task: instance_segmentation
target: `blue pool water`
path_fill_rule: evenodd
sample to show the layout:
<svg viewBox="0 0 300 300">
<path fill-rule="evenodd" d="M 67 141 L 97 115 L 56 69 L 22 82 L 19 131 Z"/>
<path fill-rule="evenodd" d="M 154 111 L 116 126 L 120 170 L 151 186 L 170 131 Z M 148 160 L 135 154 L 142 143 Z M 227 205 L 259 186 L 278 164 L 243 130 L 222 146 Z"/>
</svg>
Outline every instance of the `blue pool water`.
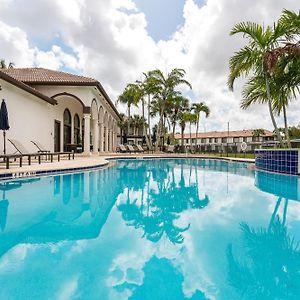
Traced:
<svg viewBox="0 0 300 300">
<path fill-rule="evenodd" d="M 212 160 L 190 159 L 164 159 L 158 160 L 127 160 L 117 161 L 108 169 L 73 174 L 6 182 L 0 184 L 0 299 L 10 300 L 27 299 L 79 299 L 120 300 L 124 299 L 139 300 L 200 300 L 215 299 L 219 300 L 258 299 L 265 300 L 300 299 L 300 203 L 300 184 L 298 177 L 278 175 L 250 170 L 246 164 Z"/>
</svg>

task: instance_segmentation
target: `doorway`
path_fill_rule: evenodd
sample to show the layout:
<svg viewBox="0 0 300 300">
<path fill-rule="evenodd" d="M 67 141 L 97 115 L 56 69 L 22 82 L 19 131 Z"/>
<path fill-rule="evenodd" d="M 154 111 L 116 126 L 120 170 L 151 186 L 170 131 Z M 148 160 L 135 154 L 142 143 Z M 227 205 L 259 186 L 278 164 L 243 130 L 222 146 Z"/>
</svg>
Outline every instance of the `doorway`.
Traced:
<svg viewBox="0 0 300 300">
<path fill-rule="evenodd" d="M 54 151 L 56 152 L 60 152 L 60 145 L 61 147 L 60 143 L 61 139 L 60 133 L 61 135 L 61 123 L 59 121 L 55 120 L 54 125 Z"/>
</svg>

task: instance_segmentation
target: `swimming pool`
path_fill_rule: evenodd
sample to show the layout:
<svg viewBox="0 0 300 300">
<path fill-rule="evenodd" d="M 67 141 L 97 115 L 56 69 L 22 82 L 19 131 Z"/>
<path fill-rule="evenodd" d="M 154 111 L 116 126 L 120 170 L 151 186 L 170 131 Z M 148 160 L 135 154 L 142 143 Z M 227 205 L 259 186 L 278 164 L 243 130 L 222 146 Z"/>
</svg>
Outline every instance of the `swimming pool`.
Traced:
<svg viewBox="0 0 300 300">
<path fill-rule="evenodd" d="M 300 192 L 299 178 L 250 170 L 245 163 L 198 159 L 156 159 L 152 160 L 118 160 L 109 168 L 78 173 L 4 182 L 0 183 L 0 299 L 98 299 L 171 300 L 190 299 L 194 300 L 215 299 L 226 300 L 249 299 L 300 299 L 300 250 L 298 244 L 300 240 Z"/>
</svg>

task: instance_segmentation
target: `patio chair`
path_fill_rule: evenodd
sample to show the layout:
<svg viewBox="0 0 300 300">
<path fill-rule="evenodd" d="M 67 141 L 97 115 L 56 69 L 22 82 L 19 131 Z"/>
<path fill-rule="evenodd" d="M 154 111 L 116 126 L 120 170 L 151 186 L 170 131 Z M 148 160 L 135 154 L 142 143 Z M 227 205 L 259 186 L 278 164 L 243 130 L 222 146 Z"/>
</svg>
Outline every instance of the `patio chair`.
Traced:
<svg viewBox="0 0 300 300">
<path fill-rule="evenodd" d="M 144 151 L 143 147 L 141 145 L 137 144 L 136 147 L 138 152 L 143 153 Z"/>
<path fill-rule="evenodd" d="M 74 153 L 68 152 L 59 152 L 35 153 L 30 153 L 19 141 L 12 139 L 8 139 L 8 140 L 13 146 L 16 150 L 17 151 L 13 154 L 15 155 L 17 154 L 28 158 L 28 164 L 31 165 L 31 159 L 32 157 L 36 158 L 37 156 L 38 160 L 38 163 L 41 164 L 41 159 L 44 155 L 49 156 L 51 162 L 53 162 L 53 156 L 56 155 L 59 162 L 60 160 L 60 155 L 64 154 L 68 154 L 69 161 L 71 158 L 71 154 L 73 154 L 73 160 L 74 158 Z M 20 158 L 20 166 L 22 165 L 21 160 Z"/>
<path fill-rule="evenodd" d="M 28 164 L 31 165 L 31 161 L 32 157 L 36 158 L 37 156 L 39 165 L 41 162 L 41 158 L 42 154 L 40 153 L 29 153 L 29 152 L 19 141 L 11 139 L 8 139 L 8 141 L 12 144 L 15 149 L 16 150 L 14 154 L 8 155 L 3 156 L 6 162 L 6 168 L 9 169 L 9 159 L 12 158 L 16 160 L 16 158 L 19 158 L 20 162 L 20 167 L 22 167 L 22 159 L 23 157 L 27 157 L 28 159 Z"/>
<path fill-rule="evenodd" d="M 118 148 L 119 151 L 118 152 L 122 153 L 126 153 L 127 151 L 126 147 L 124 146 L 126 145 L 120 144 L 119 145 L 119 150 Z"/>
<path fill-rule="evenodd" d="M 40 142 L 36 141 L 31 141 L 31 143 L 33 143 L 37 148 L 39 153 L 50 153 L 50 150 L 46 150 Z"/>
<path fill-rule="evenodd" d="M 127 145 L 128 152 L 131 153 L 137 152 L 133 147 L 132 145 Z"/>
</svg>

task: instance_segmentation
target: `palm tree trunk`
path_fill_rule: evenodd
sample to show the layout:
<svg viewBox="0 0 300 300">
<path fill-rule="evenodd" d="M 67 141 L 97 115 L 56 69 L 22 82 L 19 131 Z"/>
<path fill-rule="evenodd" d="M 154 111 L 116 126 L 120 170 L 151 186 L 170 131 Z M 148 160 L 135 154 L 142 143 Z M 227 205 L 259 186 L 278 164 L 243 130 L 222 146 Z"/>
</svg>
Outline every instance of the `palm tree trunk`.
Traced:
<svg viewBox="0 0 300 300">
<path fill-rule="evenodd" d="M 176 124 L 174 121 L 172 131 L 173 140 L 175 141 L 175 130 Z"/>
<path fill-rule="evenodd" d="M 128 105 L 128 114 L 127 129 L 127 133 L 129 136 L 130 122 L 130 105 Z"/>
<path fill-rule="evenodd" d="M 143 136 L 145 136 L 146 142 L 148 149 L 150 149 L 150 142 L 146 131 L 145 120 L 145 102 L 143 97 L 142 100 L 142 109 L 143 125 Z"/>
<path fill-rule="evenodd" d="M 196 134 L 196 146 L 198 146 L 198 137 L 199 123 L 200 119 L 199 114 L 197 119 Z"/>
<path fill-rule="evenodd" d="M 265 75 L 266 81 L 266 87 L 268 102 L 269 111 L 273 126 L 274 126 L 275 131 L 277 138 L 280 143 L 281 146 L 283 146 L 282 141 L 281 135 L 280 135 L 275 118 L 273 112 L 272 104 L 271 99 L 270 87 L 269 80 L 267 75 Z"/>
<path fill-rule="evenodd" d="M 150 94 L 148 94 L 148 127 L 149 125 L 148 131 L 149 137 L 149 141 L 151 141 L 151 128 L 150 121 L 151 123 L 150 110 Z"/>
<path fill-rule="evenodd" d="M 283 104 L 283 108 L 284 120 L 285 130 L 285 134 L 287 142 L 288 149 L 289 148 L 291 148 L 291 142 L 290 140 L 288 126 L 287 121 L 286 106 L 287 105 Z"/>
<path fill-rule="evenodd" d="M 181 146 L 183 150 L 184 144 L 184 128 L 185 127 L 181 126 Z"/>
<path fill-rule="evenodd" d="M 192 135 L 191 130 L 192 122 L 190 122 L 190 147 L 192 147 Z"/>
</svg>

